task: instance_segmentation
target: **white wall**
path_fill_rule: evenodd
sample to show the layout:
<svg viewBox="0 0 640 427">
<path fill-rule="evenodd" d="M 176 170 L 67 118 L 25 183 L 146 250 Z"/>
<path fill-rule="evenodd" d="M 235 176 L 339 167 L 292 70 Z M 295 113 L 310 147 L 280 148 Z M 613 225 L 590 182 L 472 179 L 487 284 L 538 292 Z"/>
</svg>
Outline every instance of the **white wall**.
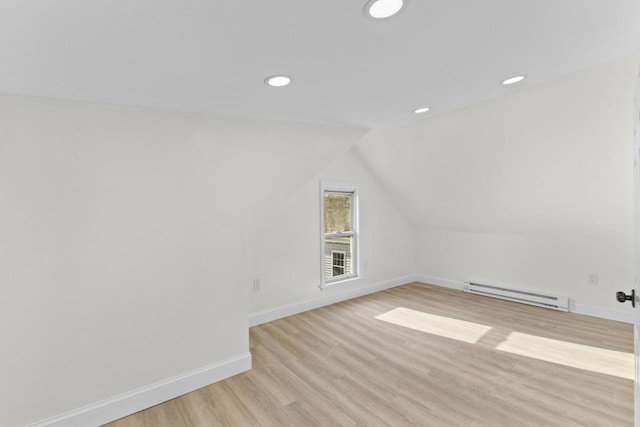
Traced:
<svg viewBox="0 0 640 427">
<path fill-rule="evenodd" d="M 248 320 L 246 227 L 300 187 L 361 135 L 360 130 L 267 122 L 246 121 L 160 111 L 11 96 L 0 97 L 0 426 L 13 426 L 38 421 L 248 352 Z"/>
<path fill-rule="evenodd" d="M 633 92 L 640 58 L 630 57 L 534 87 L 506 88 L 504 96 L 414 124 L 370 133 L 357 145 L 357 149 L 417 229 L 416 240 L 418 273 L 457 280 L 487 281 L 566 294 L 581 304 L 622 311 L 631 310 L 615 301 L 614 294 L 617 289 L 630 290 L 633 284 L 632 248 L 633 182 L 632 178 Z M 587 285 L 587 273 L 599 273 L 599 285 Z"/>
<path fill-rule="evenodd" d="M 633 247 L 631 239 L 626 239 L 562 235 L 545 235 L 490 233 L 473 233 L 426 230 L 417 234 L 418 245 L 416 253 L 420 261 L 420 271 L 431 276 L 484 283 L 506 284 L 527 289 L 534 289 L 567 295 L 578 304 L 577 311 L 597 315 L 628 319 L 627 316 L 617 316 L 609 311 L 630 311 L 615 301 L 615 292 L 620 289 L 630 292 L 632 285 Z M 587 283 L 587 273 L 598 273 L 599 283 L 595 285 Z"/>
<path fill-rule="evenodd" d="M 350 150 L 310 180 L 299 190 L 266 216 L 252 231 L 249 238 L 249 271 L 253 278 L 261 279 L 262 287 L 260 291 L 250 293 L 250 313 L 255 314 L 276 311 L 291 306 L 312 307 L 324 298 L 333 298 L 345 293 L 352 293 L 372 285 L 412 274 L 415 270 L 414 242 L 412 229 L 403 215 L 391 201 L 378 182 L 354 151 Z M 322 291 L 318 288 L 321 280 L 320 200 L 320 180 L 343 182 L 357 185 L 359 194 L 361 246 L 360 250 L 361 278 L 335 285 Z"/>
</svg>

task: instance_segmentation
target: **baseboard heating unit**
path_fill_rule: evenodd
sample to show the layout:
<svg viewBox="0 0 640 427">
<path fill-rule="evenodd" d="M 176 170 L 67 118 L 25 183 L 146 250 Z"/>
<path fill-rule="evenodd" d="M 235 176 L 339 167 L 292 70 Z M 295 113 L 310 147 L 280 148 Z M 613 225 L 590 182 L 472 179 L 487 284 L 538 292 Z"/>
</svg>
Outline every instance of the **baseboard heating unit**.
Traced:
<svg viewBox="0 0 640 427">
<path fill-rule="evenodd" d="M 465 285 L 465 292 L 516 302 L 567 312 L 568 310 L 568 297 L 559 295 L 549 294 L 537 291 L 533 291 L 513 288 L 496 285 L 491 285 L 468 282 Z"/>
</svg>

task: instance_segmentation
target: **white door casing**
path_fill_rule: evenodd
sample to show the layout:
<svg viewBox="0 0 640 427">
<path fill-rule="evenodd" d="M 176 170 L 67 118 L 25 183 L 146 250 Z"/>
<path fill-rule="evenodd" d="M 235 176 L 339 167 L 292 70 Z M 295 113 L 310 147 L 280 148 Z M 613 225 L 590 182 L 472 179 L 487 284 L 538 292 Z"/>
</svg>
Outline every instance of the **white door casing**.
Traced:
<svg viewBox="0 0 640 427">
<path fill-rule="evenodd" d="M 636 80 L 636 86 L 634 102 L 634 207 L 634 287 L 636 295 L 640 295 L 640 73 Z M 636 309 L 634 319 L 634 335 L 635 371 L 634 398 L 635 427 L 640 427 L 640 310 Z"/>
</svg>

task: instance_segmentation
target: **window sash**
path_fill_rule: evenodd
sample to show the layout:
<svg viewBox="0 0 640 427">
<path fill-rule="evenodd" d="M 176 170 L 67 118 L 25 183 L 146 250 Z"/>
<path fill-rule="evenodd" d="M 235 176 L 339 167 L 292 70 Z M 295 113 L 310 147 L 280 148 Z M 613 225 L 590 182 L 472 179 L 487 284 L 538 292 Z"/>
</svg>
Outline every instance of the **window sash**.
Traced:
<svg viewBox="0 0 640 427">
<path fill-rule="evenodd" d="M 330 233 L 325 233 L 324 235 L 325 239 L 330 238 L 350 237 L 355 237 L 356 233 L 352 231 L 348 232 Z"/>
<path fill-rule="evenodd" d="M 358 276 L 357 271 L 354 234 L 353 233 L 333 233 L 324 238 L 324 251 L 322 263 L 323 270 L 322 274 L 323 282 L 326 285 L 352 278 Z M 348 247 L 336 249 L 335 246 L 338 242 L 332 241 L 336 234 L 339 234 L 339 237 L 349 239 L 349 243 Z M 341 254 L 343 257 L 343 264 L 338 266 L 342 269 L 342 274 L 334 275 L 336 266 L 335 261 L 335 254 Z"/>
<path fill-rule="evenodd" d="M 354 206 L 355 193 L 351 191 L 339 191 L 325 190 L 323 197 L 324 207 L 323 211 L 324 227 L 323 232 L 327 234 L 342 232 L 352 232 L 354 228 L 353 204 Z M 341 210 L 335 211 L 336 208 L 335 203 L 343 203 L 347 200 L 347 206 L 344 206 L 345 210 Z M 329 201 L 333 208 L 333 212 L 328 212 L 328 203 Z M 336 219 L 335 214 L 339 212 L 341 214 L 347 213 L 348 215 L 345 216 L 339 215 Z M 347 219 L 344 224 L 341 220 Z M 326 219 L 330 219 L 329 223 Z M 337 219 L 338 223 L 335 222 Z"/>
</svg>

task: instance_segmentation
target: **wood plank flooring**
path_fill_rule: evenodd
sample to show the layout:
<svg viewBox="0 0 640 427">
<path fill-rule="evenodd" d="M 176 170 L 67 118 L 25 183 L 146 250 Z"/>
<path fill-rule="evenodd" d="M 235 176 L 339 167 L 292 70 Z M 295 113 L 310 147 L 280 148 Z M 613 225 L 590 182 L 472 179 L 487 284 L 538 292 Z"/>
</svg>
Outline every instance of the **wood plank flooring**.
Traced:
<svg viewBox="0 0 640 427">
<path fill-rule="evenodd" d="M 109 424 L 110 427 L 152 426 L 278 426 L 492 426 L 633 426 L 633 380 L 510 353 L 496 348 L 517 333 L 619 352 L 633 353 L 633 325 L 549 310 L 473 295 L 429 285 L 415 283 L 296 315 L 250 329 L 250 344 L 253 360 L 252 370 Z M 449 319 L 487 326 L 489 330 L 473 342 L 467 342 L 394 324 L 375 318 L 399 307 L 441 317 L 445 330 Z"/>
</svg>

